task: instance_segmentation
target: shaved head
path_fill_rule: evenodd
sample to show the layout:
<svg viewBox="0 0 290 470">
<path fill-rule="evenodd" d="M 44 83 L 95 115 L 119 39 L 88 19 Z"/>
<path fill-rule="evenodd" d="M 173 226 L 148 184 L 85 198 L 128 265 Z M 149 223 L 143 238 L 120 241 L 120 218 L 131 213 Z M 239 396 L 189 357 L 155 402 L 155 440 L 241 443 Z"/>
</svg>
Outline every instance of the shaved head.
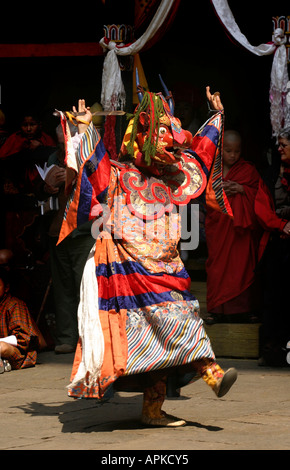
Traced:
<svg viewBox="0 0 290 470">
<path fill-rule="evenodd" d="M 239 141 L 241 144 L 241 136 L 238 131 L 232 130 L 226 130 L 224 133 L 224 140 L 234 141 L 237 142 Z"/>
</svg>

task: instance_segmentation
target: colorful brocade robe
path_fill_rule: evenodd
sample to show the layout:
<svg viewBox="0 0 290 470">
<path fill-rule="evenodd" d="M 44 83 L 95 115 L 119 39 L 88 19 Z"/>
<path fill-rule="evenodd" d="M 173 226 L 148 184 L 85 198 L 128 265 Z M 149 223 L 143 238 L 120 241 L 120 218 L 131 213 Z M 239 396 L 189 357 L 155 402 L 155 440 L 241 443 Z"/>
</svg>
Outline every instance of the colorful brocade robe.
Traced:
<svg viewBox="0 0 290 470">
<path fill-rule="evenodd" d="M 95 302 L 90 288 L 84 274 L 83 283 L 91 302 L 84 308 L 79 308 L 79 324 L 80 338 L 75 357 L 68 393 L 70 397 L 102 399 L 109 387 L 113 385 L 119 377 L 135 376 L 137 381 L 139 374 L 174 368 L 205 358 L 214 359 L 214 353 L 200 317 L 198 301 L 190 291 L 190 278 L 179 256 L 178 245 L 180 237 L 180 209 L 205 190 L 205 169 L 194 155 L 184 154 L 182 162 L 167 168 L 166 174 L 162 176 L 146 175 L 130 162 L 116 162 L 110 160 L 99 137 L 94 141 L 94 131 L 90 127 L 82 140 L 78 153 L 80 164 L 85 150 L 90 155 L 81 166 L 75 189 L 63 223 L 59 243 L 76 226 L 90 219 L 96 219 L 91 229 L 96 242 L 93 252 L 97 302 Z M 98 315 L 99 326 L 93 335 L 91 326 L 94 322 Z"/>
</svg>

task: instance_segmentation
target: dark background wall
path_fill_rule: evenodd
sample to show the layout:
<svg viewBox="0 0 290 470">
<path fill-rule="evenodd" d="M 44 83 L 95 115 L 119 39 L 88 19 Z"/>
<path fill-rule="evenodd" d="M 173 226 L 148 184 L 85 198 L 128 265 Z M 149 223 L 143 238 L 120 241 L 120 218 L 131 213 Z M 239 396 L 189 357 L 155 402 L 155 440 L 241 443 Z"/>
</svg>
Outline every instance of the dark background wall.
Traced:
<svg viewBox="0 0 290 470">
<path fill-rule="evenodd" d="M 259 166 L 263 166 L 264 152 L 271 139 L 271 132 L 269 116 L 269 90 L 272 56 L 258 57 L 230 40 L 219 21 L 209 0 L 197 1 L 181 0 L 179 10 L 172 26 L 158 43 L 140 55 L 149 86 L 151 91 L 161 91 L 158 75 L 160 73 L 171 90 L 182 82 L 193 85 L 205 107 L 205 86 L 210 85 L 213 91 L 220 90 L 226 113 L 226 126 L 238 129 L 243 134 L 245 155 Z M 42 111 L 44 125 L 52 134 L 57 123 L 52 115 L 53 109 L 69 109 L 80 98 L 85 98 L 89 105 L 100 100 L 103 56 L 92 57 L 6 58 L 0 60 L 1 106 L 6 115 L 8 128 L 14 131 L 20 111 L 34 104 Z M 17 9 L 7 3 L 1 8 L 6 28 L 0 30 L 0 44 L 19 43 L 83 42 L 98 41 L 103 35 L 103 23 L 124 21 L 119 12 L 131 21 L 132 15 L 131 0 L 119 2 L 120 10 L 107 11 L 101 1 L 85 2 L 82 11 L 80 5 L 69 5 L 65 2 L 51 2 L 34 7 L 30 4 L 17 4 Z M 229 0 L 229 4 L 241 30 L 253 45 L 270 42 L 272 33 L 272 16 L 289 15 L 284 2 L 278 0 L 274 3 L 245 0 L 241 2 Z M 126 75 L 125 82 L 130 81 L 132 75 Z"/>
</svg>

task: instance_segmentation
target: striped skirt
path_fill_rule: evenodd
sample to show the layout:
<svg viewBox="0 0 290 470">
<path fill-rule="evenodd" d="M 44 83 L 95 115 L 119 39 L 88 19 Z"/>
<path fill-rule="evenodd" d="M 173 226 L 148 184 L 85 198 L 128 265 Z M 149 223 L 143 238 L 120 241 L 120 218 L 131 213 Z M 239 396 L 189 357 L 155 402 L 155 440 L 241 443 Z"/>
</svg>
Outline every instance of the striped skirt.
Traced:
<svg viewBox="0 0 290 470">
<path fill-rule="evenodd" d="M 165 376 L 168 369 L 186 365 L 204 358 L 215 359 L 210 341 L 203 327 L 203 322 L 199 316 L 199 302 L 189 290 L 190 284 L 189 275 L 183 267 L 179 272 L 167 273 L 151 273 L 141 263 L 128 257 L 124 260 L 124 251 L 111 240 L 98 240 L 95 261 L 96 277 L 98 285 L 98 311 L 104 343 L 104 354 L 101 372 L 94 381 L 90 381 L 87 373 L 86 379 L 73 383 L 69 388 L 69 396 L 80 398 L 103 398 L 109 387 L 113 387 L 118 378 L 135 377 L 137 382 L 139 375 L 163 370 Z M 82 341 L 80 341 L 76 352 L 72 376 L 73 380 L 82 358 Z M 100 338 L 95 337 L 95 341 L 100 343 Z"/>
</svg>

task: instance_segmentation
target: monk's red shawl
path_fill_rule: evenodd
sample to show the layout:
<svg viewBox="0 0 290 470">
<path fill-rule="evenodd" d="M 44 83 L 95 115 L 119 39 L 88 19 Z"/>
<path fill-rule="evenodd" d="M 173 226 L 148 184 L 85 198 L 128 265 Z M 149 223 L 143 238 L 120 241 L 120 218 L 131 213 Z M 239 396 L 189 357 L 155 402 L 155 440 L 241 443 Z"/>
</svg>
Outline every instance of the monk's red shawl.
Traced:
<svg viewBox="0 0 290 470">
<path fill-rule="evenodd" d="M 266 244 L 271 230 L 275 229 L 282 230 L 286 222 L 276 216 L 269 193 L 258 172 L 250 162 L 240 159 L 229 171 L 223 181 L 234 181 L 244 186 L 245 193 L 236 195 L 228 198 L 233 214 L 233 218 L 207 207 L 206 235 L 208 250 L 208 259 L 206 264 L 207 276 L 207 310 L 210 311 L 241 294 L 254 282 L 255 277 L 254 270 Z"/>
</svg>

